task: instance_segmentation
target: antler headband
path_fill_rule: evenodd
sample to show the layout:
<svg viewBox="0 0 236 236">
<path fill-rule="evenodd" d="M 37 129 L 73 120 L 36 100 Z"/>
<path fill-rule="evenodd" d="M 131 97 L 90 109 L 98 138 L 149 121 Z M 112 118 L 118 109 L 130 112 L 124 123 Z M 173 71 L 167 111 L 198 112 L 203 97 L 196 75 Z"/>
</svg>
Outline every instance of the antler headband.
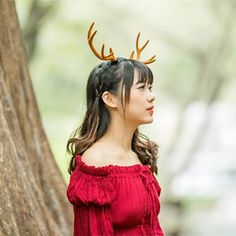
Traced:
<svg viewBox="0 0 236 236">
<path fill-rule="evenodd" d="M 94 52 L 95 56 L 102 60 L 109 60 L 113 61 L 117 60 L 112 48 L 109 49 L 109 54 L 107 55 L 105 55 L 104 49 L 105 51 L 105 47 L 104 43 L 102 46 L 101 53 L 99 53 L 95 48 L 93 44 L 93 40 L 97 32 L 97 30 L 92 33 L 92 30 L 95 23 L 93 22 L 90 27 L 88 31 L 87 37 L 88 43 L 93 52 Z M 140 32 L 139 31 L 136 41 L 136 51 L 137 53 L 136 60 L 138 60 L 140 59 L 140 55 L 143 50 L 147 45 L 149 41 L 148 39 L 145 44 L 140 48 L 139 45 Z M 145 64 L 149 64 L 155 61 L 156 59 L 155 60 L 156 55 L 155 55 L 146 61 L 141 61 Z M 130 55 L 129 59 L 134 59 L 134 51 L 132 51 Z"/>
</svg>

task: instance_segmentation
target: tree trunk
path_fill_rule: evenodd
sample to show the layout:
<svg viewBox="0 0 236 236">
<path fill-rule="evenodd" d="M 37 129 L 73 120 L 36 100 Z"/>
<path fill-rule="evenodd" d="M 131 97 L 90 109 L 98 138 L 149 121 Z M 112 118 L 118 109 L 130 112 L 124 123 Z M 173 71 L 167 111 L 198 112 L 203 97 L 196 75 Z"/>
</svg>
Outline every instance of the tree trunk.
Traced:
<svg viewBox="0 0 236 236">
<path fill-rule="evenodd" d="M 14 1 L 10 0 L 0 0 L 0 190 L 0 235 L 9 235 L 14 236 L 21 235 L 38 236 L 36 235 L 55 236 L 60 236 L 72 235 L 73 211 L 66 197 L 66 184 L 54 159 L 41 122 L 40 116 L 28 70 L 26 58 L 21 35 L 20 28 L 16 13 Z"/>
</svg>

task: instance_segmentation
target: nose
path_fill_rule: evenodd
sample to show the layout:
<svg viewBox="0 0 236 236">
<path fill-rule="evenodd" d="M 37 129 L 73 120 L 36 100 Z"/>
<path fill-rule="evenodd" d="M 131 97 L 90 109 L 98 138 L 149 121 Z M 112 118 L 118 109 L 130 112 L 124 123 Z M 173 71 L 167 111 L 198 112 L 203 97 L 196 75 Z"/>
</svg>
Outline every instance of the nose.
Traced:
<svg viewBox="0 0 236 236">
<path fill-rule="evenodd" d="M 147 100 L 151 102 L 155 100 L 155 95 L 151 92 L 150 92 L 147 97 L 149 99 Z"/>
</svg>

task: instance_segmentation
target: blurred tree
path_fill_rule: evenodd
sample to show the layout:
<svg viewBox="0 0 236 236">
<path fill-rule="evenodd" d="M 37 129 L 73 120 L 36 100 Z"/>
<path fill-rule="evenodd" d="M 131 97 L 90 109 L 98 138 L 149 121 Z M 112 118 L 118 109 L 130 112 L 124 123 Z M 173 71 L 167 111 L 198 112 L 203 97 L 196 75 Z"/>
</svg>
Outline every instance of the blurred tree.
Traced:
<svg viewBox="0 0 236 236">
<path fill-rule="evenodd" d="M 56 7 L 58 2 L 54 1 L 50 1 L 44 2 L 37 0 L 33 0 L 31 3 L 29 14 L 25 24 L 22 28 L 23 35 L 26 48 L 28 62 L 30 62 L 32 59 L 34 55 L 36 47 L 37 39 L 39 33 L 42 27 L 42 26 L 46 19 Z"/>
<path fill-rule="evenodd" d="M 233 42 L 232 38 L 232 34 L 235 26 L 234 21 L 235 16 L 236 12 L 236 2 L 230 2 L 226 4 L 224 2 L 220 4 L 222 8 L 226 5 L 228 6 L 225 16 L 218 16 L 221 21 L 220 28 L 220 32 L 217 38 L 214 38 L 214 40 L 207 51 L 201 53 L 197 59 L 199 66 L 199 71 L 198 78 L 195 83 L 193 92 L 191 96 L 184 102 L 180 108 L 181 112 L 177 122 L 176 131 L 173 135 L 172 139 L 166 152 L 166 158 L 171 158 L 173 153 L 175 153 L 178 141 L 184 129 L 185 118 L 184 120 L 185 111 L 192 102 L 202 100 L 206 107 L 207 108 L 211 106 L 217 99 L 222 89 L 229 80 L 224 72 L 225 67 L 224 65 L 227 60 L 229 56 L 232 45 L 230 44 Z M 174 174 L 168 176 L 171 182 L 175 176 L 180 173 L 189 166 L 192 161 L 193 156 L 195 156 L 191 154 L 194 153 L 202 143 L 204 135 L 207 131 L 208 124 L 210 116 L 210 111 L 208 109 L 207 111 L 200 127 L 197 131 L 193 138 L 191 147 L 187 151 L 186 153 L 182 153 L 182 164 L 176 169 Z M 210 5 L 214 9 L 215 9 L 215 5 Z"/>
<path fill-rule="evenodd" d="M 199 64 L 199 71 L 198 78 L 196 81 L 192 95 L 180 106 L 180 115 L 177 122 L 176 129 L 168 148 L 167 146 L 165 167 L 168 174 L 166 177 L 166 196 L 164 204 L 168 205 L 172 212 L 174 211 L 177 219 L 173 227 L 169 226 L 170 230 L 169 235 L 174 236 L 181 234 L 181 217 L 184 211 L 184 206 L 183 201 L 185 200 L 178 199 L 172 194 L 170 186 L 175 177 L 179 175 L 190 166 L 196 156 L 194 154 L 203 143 L 204 137 L 207 133 L 211 116 L 209 108 L 217 99 L 223 87 L 229 82 L 224 72 L 224 64 L 230 52 L 232 40 L 232 34 L 234 27 L 236 8 L 236 3 L 234 2 L 220 3 L 222 7 L 227 6 L 226 14 L 218 18 L 221 20 L 220 29 L 220 33 L 218 36 L 206 51 L 201 53 L 196 50 L 188 50 L 193 52 Z M 171 174 L 168 170 L 168 165 L 171 161 L 175 163 L 175 154 L 180 145 L 181 136 L 184 134 L 185 121 L 184 117 L 185 115 L 185 111 L 194 101 L 198 101 L 202 100 L 206 107 L 206 111 L 197 131 L 191 136 L 191 145 L 184 149 L 182 149 L 178 157 L 181 156 L 181 162 L 177 164 Z M 211 5 L 216 11 L 215 5 Z"/>
<path fill-rule="evenodd" d="M 65 196 L 66 192 L 66 184 L 53 157 L 47 138 L 43 129 L 33 89 L 28 70 L 19 24 L 16 13 L 15 5 L 14 1 L 0 1 L 0 110 L 0 177 L 0 235 L 51 235 L 72 235 L 72 222 L 73 218 L 71 208 Z"/>
</svg>

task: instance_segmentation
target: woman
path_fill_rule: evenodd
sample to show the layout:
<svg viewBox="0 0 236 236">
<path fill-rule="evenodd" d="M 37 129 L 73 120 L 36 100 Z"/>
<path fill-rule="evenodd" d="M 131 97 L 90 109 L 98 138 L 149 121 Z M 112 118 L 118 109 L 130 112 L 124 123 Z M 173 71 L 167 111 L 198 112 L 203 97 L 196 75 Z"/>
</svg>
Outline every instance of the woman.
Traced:
<svg viewBox="0 0 236 236">
<path fill-rule="evenodd" d="M 145 235 L 153 235 L 164 236 L 157 216 L 160 210 L 159 198 L 161 189 L 154 175 L 158 173 L 156 164 L 158 151 L 158 145 L 143 135 L 139 133 L 138 126 L 144 124 L 150 124 L 153 120 L 153 109 L 155 97 L 151 90 L 153 79 L 153 75 L 150 69 L 146 64 L 154 61 L 154 57 L 144 63 L 133 59 L 134 53 L 132 53 L 129 59 L 114 56 L 114 52 L 110 48 L 110 55 L 104 56 L 104 46 L 100 55 L 93 46 L 92 41 L 96 32 L 91 35 L 93 23 L 88 33 L 89 44 L 95 55 L 105 61 L 97 65 L 91 72 L 87 84 L 87 110 L 81 126 L 75 132 L 73 137 L 67 142 L 67 150 L 72 156 L 68 170 L 71 175 L 67 191 L 67 196 L 74 209 L 74 236 L 83 235 L 99 236 L 122 235 L 134 236 Z M 138 50 L 138 36 L 136 44 Z M 141 51 L 137 53 L 139 58 Z"/>
</svg>

